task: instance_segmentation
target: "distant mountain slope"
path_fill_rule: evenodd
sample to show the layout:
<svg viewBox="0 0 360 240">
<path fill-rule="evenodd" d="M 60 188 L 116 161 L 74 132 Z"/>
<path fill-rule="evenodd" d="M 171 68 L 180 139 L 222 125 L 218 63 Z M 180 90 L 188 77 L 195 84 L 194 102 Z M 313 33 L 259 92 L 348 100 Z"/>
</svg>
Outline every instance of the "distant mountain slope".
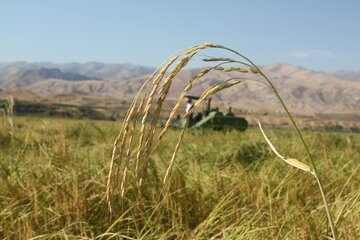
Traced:
<svg viewBox="0 0 360 240">
<path fill-rule="evenodd" d="M 20 89 L 49 95 L 79 93 L 88 93 L 106 96 L 120 99 L 133 97 L 142 84 L 154 69 L 133 65 L 119 65 L 96 63 L 79 64 L 75 63 L 64 64 L 40 63 L 33 64 L 20 62 L 11 64 L 0 64 L 0 87 L 4 89 Z M 261 67 L 272 81 L 277 88 L 292 112 L 304 114 L 360 114 L 360 82 L 353 77 L 340 77 L 339 73 L 331 73 L 317 72 L 286 64 L 272 64 Z M 213 96 L 213 100 L 223 105 L 230 105 L 251 112 L 281 112 L 281 107 L 269 88 L 264 85 L 255 82 L 245 81 L 237 86 L 226 90 Z M 197 82 L 193 87 L 190 94 L 200 94 L 206 89 L 222 80 L 237 76 L 245 76 L 221 71 L 212 71 L 205 77 Z M 191 77 L 198 73 L 201 69 L 187 69 L 180 73 L 172 85 L 169 98 L 175 98 L 188 82 Z M 97 82 L 96 78 L 105 79 Z M 79 80 L 69 81 L 70 78 Z"/>
<path fill-rule="evenodd" d="M 70 63 L 58 64 L 47 62 L 34 63 L 22 62 L 15 62 L 13 63 L 0 63 L 0 87 L 11 85 L 14 81 L 21 82 L 25 77 L 27 82 L 30 82 L 29 75 L 32 75 L 33 79 L 37 82 L 35 78 L 53 78 L 67 80 L 87 80 L 91 79 L 96 80 L 96 79 L 111 80 L 124 80 L 148 74 L 153 72 L 155 68 L 128 64 L 107 64 L 95 62 L 83 63 L 85 64 L 77 63 Z"/>
<path fill-rule="evenodd" d="M 360 71 L 352 72 L 354 71 L 336 71 L 338 72 L 334 72 L 333 75 L 337 77 L 345 80 L 360 81 Z"/>
<path fill-rule="evenodd" d="M 30 69 L 25 72 L 20 78 L 39 78 L 46 79 L 50 78 L 67 80 L 74 81 L 90 80 L 95 78 L 79 74 L 80 73 L 62 72 L 60 69 L 56 68 L 48 68 L 42 67 L 40 68 Z"/>
<path fill-rule="evenodd" d="M 319 113 L 360 113 L 360 82 L 356 81 L 345 81 L 327 73 L 310 71 L 303 68 L 297 67 L 287 64 L 272 64 L 261 67 L 263 70 L 272 81 L 289 107 L 293 112 L 310 114 Z M 213 99 L 225 105 L 229 105 L 249 111 L 278 112 L 282 111 L 281 107 L 269 88 L 264 85 L 254 82 L 246 81 L 236 86 L 214 95 Z M 228 79 L 239 75 L 217 71 L 214 71 L 199 81 L 193 87 L 191 93 L 196 95 L 201 94 L 204 90 L 217 83 L 221 79 Z M 184 88 L 190 78 L 199 72 L 199 69 L 191 69 L 180 73 L 177 79 L 170 90 L 171 95 L 175 96 L 179 94 L 179 90 Z M 145 81 L 146 77 L 141 77 L 129 80 L 120 83 L 125 87 L 117 88 L 124 92 L 118 92 L 119 95 L 126 94 L 126 89 L 135 89 L 139 87 L 139 83 Z"/>
<path fill-rule="evenodd" d="M 110 80 L 124 80 L 140 76 L 151 73 L 155 70 L 155 68 L 136 65 L 130 64 L 107 64 L 96 62 L 89 62 L 84 64 L 74 63 L 69 63 L 58 66 L 61 70 L 68 72 L 76 73 L 94 77 L 95 78 Z"/>
</svg>

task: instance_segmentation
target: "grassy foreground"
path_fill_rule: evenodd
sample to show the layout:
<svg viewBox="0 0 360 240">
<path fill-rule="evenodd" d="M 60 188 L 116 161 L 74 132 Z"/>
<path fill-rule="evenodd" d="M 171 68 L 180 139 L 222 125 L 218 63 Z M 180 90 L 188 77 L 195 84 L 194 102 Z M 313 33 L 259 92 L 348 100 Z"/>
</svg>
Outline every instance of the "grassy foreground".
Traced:
<svg viewBox="0 0 360 240">
<path fill-rule="evenodd" d="M 120 124 L 116 122 L 90 121 L 9 117 L 1 117 L 0 124 L 0 239 L 322 239 L 324 235 L 328 235 L 326 218 L 321 197 L 318 193 L 317 185 L 313 178 L 279 160 L 270 150 L 258 129 L 250 129 L 245 132 L 188 131 L 180 148 L 171 179 L 170 192 L 166 198 L 160 196 L 163 178 L 179 134 L 178 130 L 170 130 L 152 157 L 147 178 L 140 190 L 130 172 L 125 198 L 121 199 L 117 191 L 113 205 L 113 211 L 110 216 L 107 208 L 105 192 L 113 141 L 119 132 Z M 321 175 L 340 239 L 360 239 L 360 134 L 317 132 L 305 132 L 304 136 L 317 163 Z M 282 153 L 305 161 L 306 154 L 295 133 L 289 130 L 266 129 L 267 135 Z"/>
</svg>

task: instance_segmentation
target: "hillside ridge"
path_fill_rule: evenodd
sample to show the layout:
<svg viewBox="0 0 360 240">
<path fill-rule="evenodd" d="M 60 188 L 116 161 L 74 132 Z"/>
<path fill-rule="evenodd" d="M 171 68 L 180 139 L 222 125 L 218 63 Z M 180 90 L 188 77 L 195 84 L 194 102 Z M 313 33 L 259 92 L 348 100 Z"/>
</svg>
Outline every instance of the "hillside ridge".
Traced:
<svg viewBox="0 0 360 240">
<path fill-rule="evenodd" d="M 117 99 L 129 99 L 133 97 L 154 68 L 127 64 L 108 64 L 93 62 L 83 64 L 77 63 L 56 64 L 52 63 L 37 63 L 18 62 L 0 65 L 0 88 L 4 90 L 24 90 L 48 96 L 59 94 L 83 93 L 109 97 Z M 316 114 L 358 114 L 360 110 L 360 82 L 357 78 L 357 72 L 349 73 L 334 72 L 332 73 L 312 71 L 304 68 L 282 63 L 283 64 L 272 64 L 261 66 L 262 71 L 267 75 L 278 89 L 290 109 L 295 113 Z M 224 106 L 230 105 L 241 110 L 251 112 L 282 112 L 281 108 L 269 88 L 263 85 L 249 81 L 245 81 L 238 86 L 228 89 L 213 96 L 213 100 Z M 190 93 L 198 96 L 206 89 L 222 80 L 241 75 L 219 71 L 212 71 L 194 85 Z M 169 98 L 176 98 L 187 84 L 189 80 L 199 72 L 201 68 L 184 69 L 174 80 L 170 92 Z"/>
</svg>

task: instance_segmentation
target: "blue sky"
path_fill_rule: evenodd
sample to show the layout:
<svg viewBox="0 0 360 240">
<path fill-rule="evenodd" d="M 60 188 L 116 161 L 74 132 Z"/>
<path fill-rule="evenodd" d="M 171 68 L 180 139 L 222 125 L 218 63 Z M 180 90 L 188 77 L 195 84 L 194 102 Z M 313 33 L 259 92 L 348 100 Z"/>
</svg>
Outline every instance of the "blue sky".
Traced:
<svg viewBox="0 0 360 240">
<path fill-rule="evenodd" d="M 181 49 L 204 42 L 213 42 L 231 47 L 245 54 L 257 64 L 288 63 L 319 71 L 335 71 L 340 69 L 360 71 L 360 1 L 310 0 L 237 1 L 233 0 L 212 1 L 194 0 L 171 1 L 149 0 L 116 1 L 112 0 L 31 0 L 0 0 L 0 62 L 25 61 L 79 62 L 98 61 L 109 63 L 131 63 L 152 66 L 157 66 L 173 53 Z"/>
</svg>

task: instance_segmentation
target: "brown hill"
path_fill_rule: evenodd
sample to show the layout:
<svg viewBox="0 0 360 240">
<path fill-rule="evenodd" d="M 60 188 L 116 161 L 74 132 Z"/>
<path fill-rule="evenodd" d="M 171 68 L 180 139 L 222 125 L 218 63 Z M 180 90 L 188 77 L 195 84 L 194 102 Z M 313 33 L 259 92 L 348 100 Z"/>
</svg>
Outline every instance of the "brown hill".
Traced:
<svg viewBox="0 0 360 240">
<path fill-rule="evenodd" d="M 336 71 L 338 72 L 334 72 L 333 75 L 339 78 L 346 80 L 356 81 L 360 81 L 360 71 Z"/>
<path fill-rule="evenodd" d="M 311 115 L 318 114 L 353 114 L 360 115 L 360 81 L 338 78 L 339 74 L 332 73 L 316 72 L 286 64 L 272 64 L 261 67 L 263 70 L 274 83 L 292 112 Z M 104 76 L 104 74 L 95 74 L 96 70 L 107 72 L 107 80 L 102 81 L 81 79 L 81 81 L 60 79 L 54 77 L 50 78 L 37 77 L 23 78 L 24 71 L 28 71 L 28 63 L 17 64 L 0 65 L 0 85 L 3 89 L 26 90 L 47 95 L 82 93 L 100 95 L 118 99 L 132 98 L 148 76 L 139 74 L 145 69 L 141 68 L 135 70 L 134 64 L 127 68 L 122 64 L 122 71 L 126 73 L 122 79 L 116 80 L 120 71 L 115 71 L 112 76 L 110 69 L 114 67 L 105 64 L 93 63 L 82 65 L 72 64 L 57 66 L 64 72 L 75 72 L 74 68 L 78 69 L 74 76 L 90 76 L 81 74 L 92 74 L 98 76 Z M 265 86 L 256 82 L 246 81 L 237 86 L 226 90 L 213 96 L 214 102 L 224 106 L 231 105 L 236 108 L 249 112 L 276 113 L 282 111 L 272 92 Z M 195 84 L 191 92 L 193 94 L 199 94 L 206 89 L 220 81 L 235 76 L 234 74 L 217 71 L 213 71 Z M 196 74 L 201 69 L 187 69 L 179 74 L 171 89 L 170 99 L 176 97 L 185 86 L 190 78 Z M 135 77 L 128 78 L 133 69 Z M 62 75 L 57 71 L 57 77 Z M 53 67 L 50 63 L 46 67 Z"/>
<path fill-rule="evenodd" d="M 331 74 L 311 71 L 301 68 L 286 64 L 273 64 L 261 67 L 263 70 L 276 86 L 290 109 L 295 113 L 308 114 L 349 113 L 360 113 L 360 82 L 356 81 L 344 81 Z M 282 112 L 276 99 L 268 87 L 256 82 L 246 81 L 236 86 L 214 95 L 213 99 L 224 105 L 231 105 L 237 108 L 252 112 Z M 217 71 L 213 71 L 195 84 L 191 93 L 197 95 L 216 83 L 220 80 L 228 79 L 239 75 Z M 179 94 L 179 90 L 184 88 L 190 78 L 197 73 L 200 69 L 190 69 L 179 74 L 171 89 L 171 96 L 175 96 Z M 127 89 L 138 89 L 139 83 L 144 81 L 146 76 L 132 79 L 119 83 L 124 87 L 117 87 L 120 89 L 119 96 L 128 94 Z"/>
<path fill-rule="evenodd" d="M 68 80 L 87 80 L 91 79 L 114 80 L 123 80 L 151 73 L 155 68 L 128 64 L 107 64 L 96 62 L 90 62 L 82 64 L 80 63 L 72 63 L 58 64 L 47 62 L 32 63 L 24 62 L 14 62 L 12 63 L 0 63 L 0 87 L 11 85 L 15 82 L 20 82 L 26 80 L 30 82 L 32 80 L 36 81 L 39 78 L 52 78 Z"/>
</svg>

